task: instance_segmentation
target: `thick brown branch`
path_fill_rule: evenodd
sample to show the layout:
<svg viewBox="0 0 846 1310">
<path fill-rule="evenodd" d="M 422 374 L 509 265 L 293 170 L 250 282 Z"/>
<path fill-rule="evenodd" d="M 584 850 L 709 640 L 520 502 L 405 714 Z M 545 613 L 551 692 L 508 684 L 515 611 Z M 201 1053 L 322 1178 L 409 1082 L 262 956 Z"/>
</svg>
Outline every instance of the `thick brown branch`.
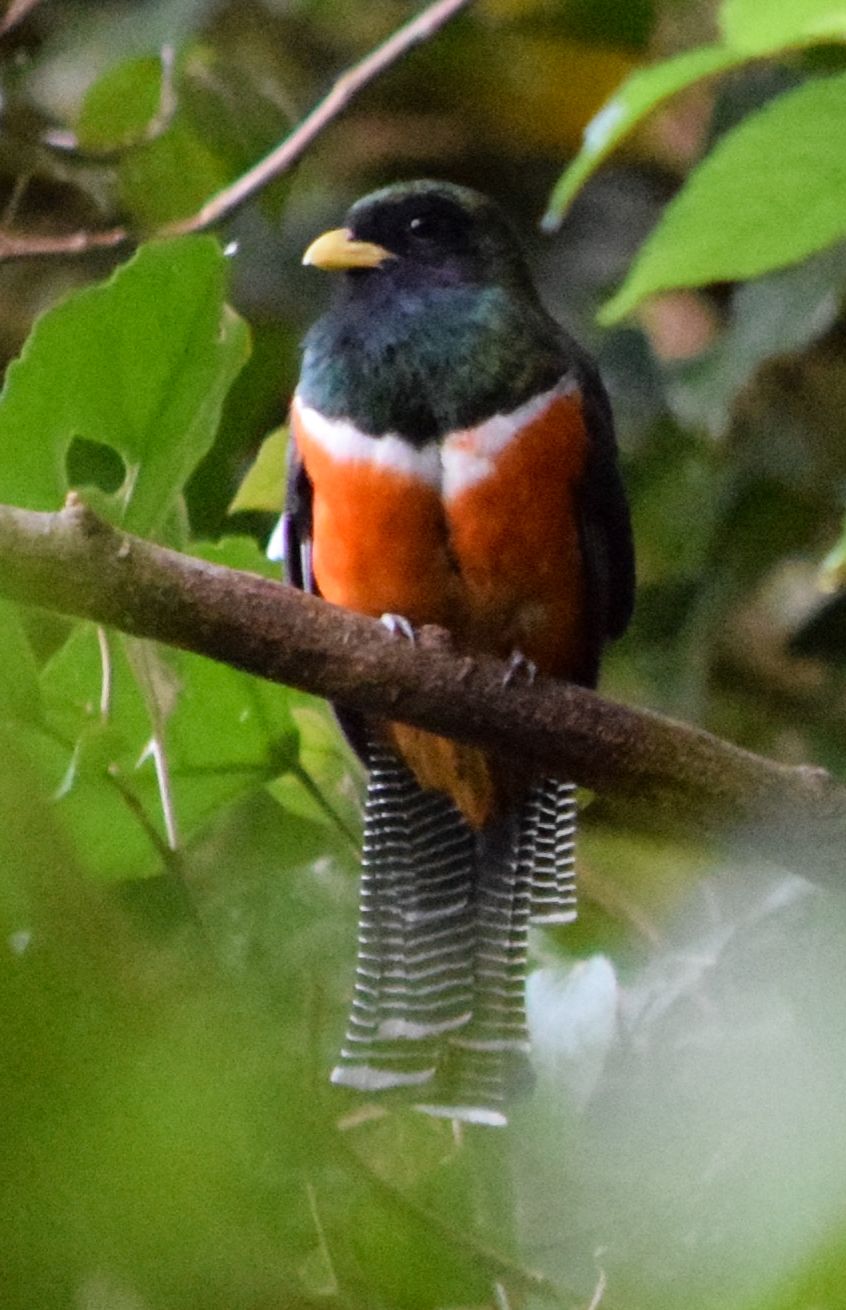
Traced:
<svg viewBox="0 0 846 1310">
<path fill-rule="evenodd" d="M 358 93 L 418 45 L 430 39 L 453 17 L 470 4 L 471 0 L 435 0 L 360 61 L 338 78 L 328 93 L 289 135 L 266 156 L 233 182 L 208 200 L 196 213 L 168 225 L 150 236 L 181 235 L 206 230 L 227 217 L 276 178 L 287 172 L 325 128 L 336 119 Z M 141 238 L 123 225 L 99 231 L 79 231 L 67 234 L 30 234 L 0 229 L 0 261 L 34 256 L 79 255 L 95 249 L 123 247 Z"/>
<path fill-rule="evenodd" d="M 789 767 L 758 757 L 693 727 L 607 701 L 594 693 L 549 679 L 503 685 L 504 666 L 495 659 L 458 656 L 424 631 L 416 645 L 391 637 L 381 625 L 264 578 L 215 566 L 118 532 L 73 498 L 61 513 L 41 513 L 0 506 L 0 594 L 165 642 L 334 700 L 349 708 L 398 719 L 489 747 L 596 789 L 625 821 L 655 832 L 676 832 L 746 848 L 821 881 L 841 879 L 846 858 L 846 790 L 818 769 Z"/>
</svg>

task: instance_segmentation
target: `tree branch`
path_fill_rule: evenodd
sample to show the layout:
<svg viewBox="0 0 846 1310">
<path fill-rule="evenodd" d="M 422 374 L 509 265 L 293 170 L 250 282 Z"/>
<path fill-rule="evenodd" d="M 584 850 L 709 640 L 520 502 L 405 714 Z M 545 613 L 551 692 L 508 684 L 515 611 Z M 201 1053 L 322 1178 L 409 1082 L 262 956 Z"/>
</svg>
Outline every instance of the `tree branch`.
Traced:
<svg viewBox="0 0 846 1310">
<path fill-rule="evenodd" d="M 358 93 L 418 45 L 430 39 L 451 19 L 470 4 L 472 0 L 435 0 L 336 80 L 328 93 L 289 135 L 266 156 L 233 182 L 212 197 L 195 213 L 167 225 L 148 237 L 182 235 L 205 230 L 228 217 L 250 198 L 276 178 L 287 172 L 325 128 L 336 119 Z M 96 249 L 123 247 L 139 240 L 141 236 L 123 225 L 97 231 L 81 231 L 65 234 L 30 234 L 0 229 L 0 261 L 32 257 L 80 255 Z"/>
<path fill-rule="evenodd" d="M 19 24 L 42 0 L 10 0 L 5 12 L 0 19 L 0 37 Z"/>
<path fill-rule="evenodd" d="M 256 575 L 227 569 L 156 546 L 106 525 L 72 495 L 62 512 L 44 513 L 0 506 L 0 594 L 189 650 L 254 674 L 332 699 L 349 709 L 389 717 L 484 746 L 538 769 L 568 777 L 601 793 L 613 812 L 641 829 L 714 841 L 775 861 L 821 882 L 842 882 L 846 847 L 846 789 L 817 768 L 789 767 L 749 753 L 696 728 L 609 701 L 592 692 L 548 678 L 504 684 L 505 665 L 493 658 L 461 656 L 445 646 L 442 633 L 424 628 L 415 646 L 393 637 L 378 623 Z"/>
</svg>

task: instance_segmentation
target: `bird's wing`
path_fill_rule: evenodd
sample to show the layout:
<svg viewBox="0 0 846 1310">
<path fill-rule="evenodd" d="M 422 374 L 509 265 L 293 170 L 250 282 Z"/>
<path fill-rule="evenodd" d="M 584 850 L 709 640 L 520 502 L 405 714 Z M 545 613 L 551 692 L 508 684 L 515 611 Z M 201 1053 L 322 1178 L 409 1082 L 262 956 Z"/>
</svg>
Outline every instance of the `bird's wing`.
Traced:
<svg viewBox="0 0 846 1310">
<path fill-rule="evenodd" d="M 281 522 L 282 536 L 282 556 L 284 560 L 288 582 L 299 589 L 310 592 L 316 591 L 311 562 L 312 538 L 312 486 L 292 436 L 289 441 L 287 459 L 287 477 L 284 510 Z"/>
<path fill-rule="evenodd" d="M 617 457 L 617 448 L 610 405 L 603 386 L 593 366 L 585 361 L 580 368 L 583 415 L 589 437 L 588 456 L 577 499 L 579 526 L 586 581 L 586 609 L 590 625 L 588 636 L 588 653 L 583 680 L 587 685 L 595 684 L 601 650 L 605 643 L 622 635 L 629 623 L 633 609 L 635 580 L 634 551 L 629 510 Z"/>
</svg>

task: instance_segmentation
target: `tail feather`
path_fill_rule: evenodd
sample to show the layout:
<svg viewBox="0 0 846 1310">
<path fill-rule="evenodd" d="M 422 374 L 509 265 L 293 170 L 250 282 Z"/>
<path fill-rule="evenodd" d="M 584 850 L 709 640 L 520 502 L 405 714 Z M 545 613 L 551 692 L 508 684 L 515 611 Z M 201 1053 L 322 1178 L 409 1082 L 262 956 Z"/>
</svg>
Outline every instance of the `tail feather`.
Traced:
<svg viewBox="0 0 846 1310">
<path fill-rule="evenodd" d="M 524 805 L 524 816 L 521 828 L 519 862 L 532 870 L 532 892 L 531 919 L 533 923 L 551 925 L 571 922 L 576 918 L 577 908 L 575 873 L 576 789 L 574 784 L 551 778 L 535 782 Z"/>
<path fill-rule="evenodd" d="M 450 800 L 440 793 L 424 792 L 404 764 L 386 747 L 374 744 L 369 751 L 370 776 L 366 804 L 357 970 L 353 1002 L 341 1058 L 332 1075 L 332 1082 L 365 1090 L 423 1085 L 435 1076 L 443 1036 L 469 1022 L 472 1009 L 472 834 Z"/>
<path fill-rule="evenodd" d="M 562 923 L 575 917 L 574 860 L 575 801 L 573 785 L 549 779 L 535 784 L 516 812 L 476 832 L 446 794 L 421 788 L 414 775 L 388 745 L 371 744 L 368 754 L 370 773 L 366 804 L 358 957 L 354 994 L 345 1042 L 331 1081 L 366 1092 L 406 1088 L 419 1108 L 431 1114 L 487 1124 L 505 1124 L 508 1101 L 532 1086 L 525 1001 L 529 922 Z"/>
<path fill-rule="evenodd" d="M 519 815 L 488 826 L 476 835 L 475 866 L 475 933 L 473 1011 L 471 1023 L 449 1038 L 438 1081 L 438 1103 L 420 1107 L 438 1115 L 450 1115 L 476 1123 L 505 1124 L 508 1101 L 531 1087 L 533 1079 L 528 1058 L 529 1040 L 525 1010 L 525 981 L 527 968 L 529 915 L 531 902 L 531 866 L 519 861 Z"/>
</svg>

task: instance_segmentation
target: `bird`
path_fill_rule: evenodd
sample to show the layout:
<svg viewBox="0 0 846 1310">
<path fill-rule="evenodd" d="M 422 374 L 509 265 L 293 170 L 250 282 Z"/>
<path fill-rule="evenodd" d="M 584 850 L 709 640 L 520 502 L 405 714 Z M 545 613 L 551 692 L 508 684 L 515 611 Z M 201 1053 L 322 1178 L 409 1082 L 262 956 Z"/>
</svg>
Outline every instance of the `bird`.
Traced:
<svg viewBox="0 0 846 1310">
<path fill-rule="evenodd" d="M 632 534 L 609 401 L 594 362 L 542 306 L 514 229 L 495 201 L 455 183 L 426 179 L 389 185 L 355 202 L 342 223 L 309 244 L 302 263 L 337 275 L 333 300 L 305 335 L 300 375 L 291 404 L 288 480 L 282 531 L 289 583 L 385 623 L 403 640 L 427 624 L 446 630 L 455 649 L 469 656 L 483 652 L 509 660 L 504 680 L 539 673 L 594 687 L 604 646 L 627 629 L 635 596 Z M 395 722 L 340 712 L 341 725 L 367 767 L 357 961 L 347 1035 L 330 1081 L 369 1097 L 392 1096 L 432 1115 L 492 1126 L 506 1125 L 512 1102 L 533 1085 L 525 1002 L 529 922 L 558 924 L 574 919 L 575 786 L 558 778 L 538 776 L 494 753 Z"/>
</svg>

